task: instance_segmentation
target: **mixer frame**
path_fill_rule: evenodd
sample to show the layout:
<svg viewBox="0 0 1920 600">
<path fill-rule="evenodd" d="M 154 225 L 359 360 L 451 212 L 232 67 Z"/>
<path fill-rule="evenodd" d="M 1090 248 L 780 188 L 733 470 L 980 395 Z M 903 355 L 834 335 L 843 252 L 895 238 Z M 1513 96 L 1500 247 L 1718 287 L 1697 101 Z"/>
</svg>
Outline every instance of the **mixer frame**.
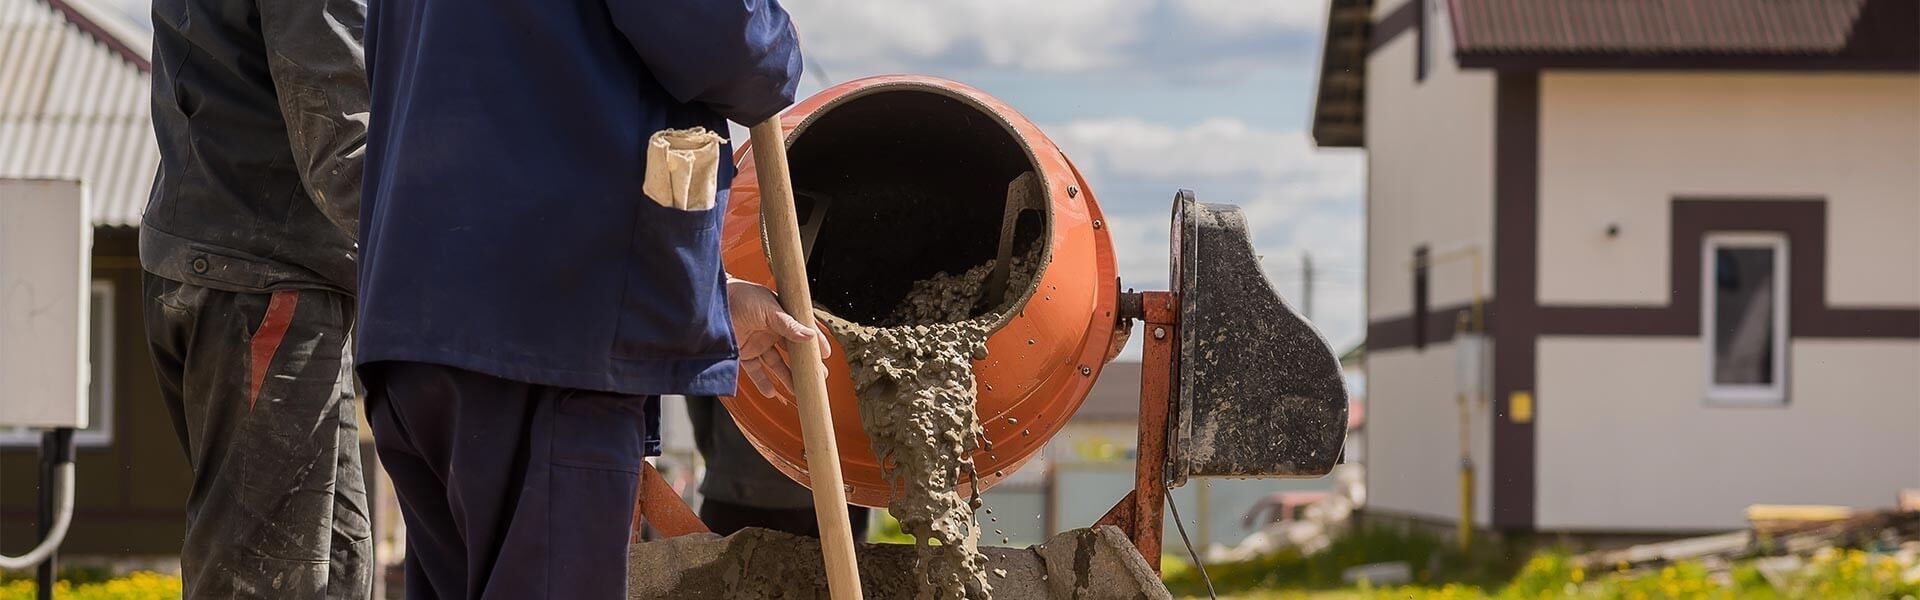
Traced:
<svg viewBox="0 0 1920 600">
<path fill-rule="evenodd" d="M 1122 319 L 1141 318 L 1145 326 L 1141 375 L 1140 410 L 1135 468 L 1135 488 L 1112 507 L 1095 525 L 1114 525 L 1124 533 L 1156 573 L 1160 572 L 1165 497 L 1172 484 L 1167 472 L 1169 438 L 1173 430 L 1168 426 L 1179 359 L 1178 347 L 1180 314 L 1178 297 L 1173 292 L 1157 291 L 1138 293 L 1130 291 L 1121 295 L 1119 312 Z"/>
</svg>

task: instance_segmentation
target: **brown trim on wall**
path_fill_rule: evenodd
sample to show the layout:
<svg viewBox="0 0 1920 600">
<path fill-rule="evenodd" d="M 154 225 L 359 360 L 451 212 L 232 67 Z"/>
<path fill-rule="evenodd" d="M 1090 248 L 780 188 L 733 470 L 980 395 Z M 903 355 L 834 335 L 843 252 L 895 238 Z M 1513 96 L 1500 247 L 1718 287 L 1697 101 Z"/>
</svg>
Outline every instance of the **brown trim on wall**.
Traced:
<svg viewBox="0 0 1920 600">
<path fill-rule="evenodd" d="M 1793 337 L 1828 338 L 1879 338 L 1920 339 L 1920 309 L 1876 308 L 1859 308 L 1837 309 L 1826 307 L 1816 318 L 1789 324 Z"/>
<path fill-rule="evenodd" d="M 1430 300 L 1429 280 L 1431 268 L 1429 257 L 1431 249 L 1425 243 L 1414 247 L 1411 288 L 1412 292 L 1411 312 L 1412 328 L 1412 345 L 1417 349 L 1423 349 L 1427 345 L 1429 324 Z"/>
<path fill-rule="evenodd" d="M 1509 403 L 1516 392 L 1533 393 L 1535 386 L 1536 340 L 1542 317 L 1537 307 L 1537 256 L 1539 113 L 1539 76 L 1537 72 L 1499 72 L 1496 91 L 1493 286 L 1500 298 L 1501 327 L 1490 330 L 1494 347 L 1491 500 L 1492 524 L 1499 529 L 1532 529 L 1536 521 L 1536 423 L 1541 410 L 1551 410 L 1534 401 L 1532 418 L 1523 423 L 1511 419 Z"/>
<path fill-rule="evenodd" d="M 1671 303 L 1664 306 L 1630 307 L 1558 305 L 1542 307 L 1542 335 L 1571 335 L 1699 336 L 1702 332 L 1701 245 L 1707 233 L 1719 231 L 1758 231 L 1782 233 L 1788 238 L 1788 329 L 1790 337 L 1869 338 L 1920 338 L 1920 308 L 1833 308 L 1826 303 L 1827 229 L 1827 201 L 1813 198 L 1676 198 L 1672 201 L 1669 261 Z"/>
<path fill-rule="evenodd" d="M 1401 5 L 1375 22 L 1367 42 L 1367 53 L 1371 55 L 1399 36 L 1409 31 L 1416 29 L 1418 22 L 1422 19 L 1421 0 L 1405 0 Z"/>
<path fill-rule="evenodd" d="M 1427 3 L 1431 0 L 1409 0 L 1409 4 L 1415 5 L 1417 13 L 1414 26 L 1416 47 L 1415 58 L 1415 82 L 1420 83 L 1425 81 L 1429 72 L 1431 59 L 1429 52 L 1430 43 L 1427 38 L 1429 25 L 1429 10 Z"/>
<path fill-rule="evenodd" d="M 1365 340 L 1369 351 L 1378 352 L 1413 347 L 1415 326 L 1414 317 L 1410 314 L 1368 321 Z M 1470 303 L 1433 308 L 1425 324 L 1426 342 L 1429 346 L 1450 343 L 1456 333 L 1458 315 L 1472 312 Z M 1489 331 L 1494 330 L 1495 316 L 1494 303 L 1489 300 L 1483 306 L 1483 323 Z"/>
</svg>

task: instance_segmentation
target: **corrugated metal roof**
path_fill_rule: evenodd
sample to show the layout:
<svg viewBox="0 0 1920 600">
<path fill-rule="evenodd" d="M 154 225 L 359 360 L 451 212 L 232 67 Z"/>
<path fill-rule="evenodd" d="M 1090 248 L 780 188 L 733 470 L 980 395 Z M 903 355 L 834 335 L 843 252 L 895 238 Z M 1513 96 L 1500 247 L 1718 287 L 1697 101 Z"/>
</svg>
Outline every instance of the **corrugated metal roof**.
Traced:
<svg viewBox="0 0 1920 600">
<path fill-rule="evenodd" d="M 1867 0 L 1452 0 L 1457 49 L 1463 53 L 1565 53 L 1598 52 L 1632 54 L 1703 54 L 1826 55 L 1846 49 Z"/>
<path fill-rule="evenodd" d="M 77 178 L 85 183 L 92 201 L 95 226 L 137 226 L 159 161 L 148 102 L 151 76 L 145 59 L 147 42 L 115 16 L 84 0 L 0 0 L 0 177 Z"/>
</svg>

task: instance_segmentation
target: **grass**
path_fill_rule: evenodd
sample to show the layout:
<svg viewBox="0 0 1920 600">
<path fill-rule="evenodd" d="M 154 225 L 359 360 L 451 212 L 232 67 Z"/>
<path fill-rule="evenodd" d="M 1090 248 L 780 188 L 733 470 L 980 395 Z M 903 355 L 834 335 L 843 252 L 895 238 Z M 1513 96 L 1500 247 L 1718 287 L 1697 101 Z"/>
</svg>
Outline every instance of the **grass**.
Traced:
<svg viewBox="0 0 1920 600">
<path fill-rule="evenodd" d="M 1650 600 L 1655 599 L 1702 600 L 1817 598 L 1882 598 L 1920 600 L 1920 566 L 1913 557 L 1851 549 L 1830 549 L 1816 554 L 1797 572 L 1785 574 L 1777 586 L 1763 577 L 1751 561 L 1736 564 L 1732 569 L 1716 573 L 1697 561 L 1682 561 L 1655 569 L 1587 571 L 1564 552 L 1550 551 L 1533 555 L 1508 577 L 1491 581 L 1508 563 L 1502 560 L 1477 565 L 1473 562 L 1486 556 L 1453 553 L 1420 536 L 1373 530 L 1337 542 L 1324 553 L 1305 557 L 1284 552 L 1255 561 L 1208 567 L 1222 598 L 1242 600 L 1513 600 L 1541 598 Z M 1337 567 L 1396 560 L 1433 566 L 1416 572 L 1416 584 L 1398 587 L 1350 586 L 1339 584 Z M 1205 598 L 1205 587 L 1193 588 L 1198 575 L 1183 563 L 1169 563 L 1166 578 L 1177 596 Z"/>
<path fill-rule="evenodd" d="M 1462 552 L 1454 545 L 1432 534 L 1384 527 L 1363 527 L 1339 538 L 1322 551 L 1306 556 L 1291 547 L 1250 561 L 1209 565 L 1207 570 L 1218 592 L 1256 593 L 1335 591 L 1350 587 L 1342 581 L 1343 572 L 1354 566 L 1386 562 L 1406 562 L 1413 570 L 1413 583 L 1422 585 L 1463 584 L 1485 587 L 1498 585 L 1513 577 L 1524 563 L 1523 558 L 1504 544 L 1491 541 L 1477 545 L 1472 551 Z M 1206 587 L 1198 572 L 1179 559 L 1163 560 L 1168 588 L 1177 595 L 1206 596 Z"/>
</svg>

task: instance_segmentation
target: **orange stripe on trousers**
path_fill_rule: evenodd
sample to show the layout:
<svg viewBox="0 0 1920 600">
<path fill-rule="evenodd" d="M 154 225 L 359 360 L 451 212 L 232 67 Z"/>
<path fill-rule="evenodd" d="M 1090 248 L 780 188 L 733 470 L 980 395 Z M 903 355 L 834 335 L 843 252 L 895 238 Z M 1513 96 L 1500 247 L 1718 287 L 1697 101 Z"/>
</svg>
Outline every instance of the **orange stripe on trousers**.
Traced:
<svg viewBox="0 0 1920 600">
<path fill-rule="evenodd" d="M 254 407 L 273 359 L 283 341 L 295 312 L 299 298 L 299 290 L 284 290 L 273 292 L 263 321 L 250 341 L 250 392 L 248 398 L 250 410 Z"/>
</svg>

